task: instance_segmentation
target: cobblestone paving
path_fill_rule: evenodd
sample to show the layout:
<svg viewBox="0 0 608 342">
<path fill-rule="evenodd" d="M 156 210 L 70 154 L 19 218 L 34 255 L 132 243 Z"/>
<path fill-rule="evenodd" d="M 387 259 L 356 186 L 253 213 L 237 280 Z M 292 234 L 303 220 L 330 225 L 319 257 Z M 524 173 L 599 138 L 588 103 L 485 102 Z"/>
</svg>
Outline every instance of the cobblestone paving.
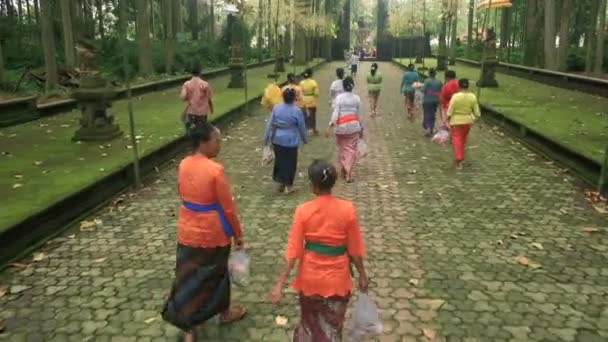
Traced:
<svg viewBox="0 0 608 342">
<path fill-rule="evenodd" d="M 355 184 L 338 184 L 337 193 L 356 202 L 369 253 L 367 264 L 372 281 L 371 292 L 380 307 L 386 331 L 379 341 L 608 341 L 608 246 L 606 236 L 606 220 L 589 209 L 575 180 L 559 169 L 488 126 L 473 129 L 465 171 L 452 171 L 450 148 L 433 145 L 423 137 L 419 122 L 407 123 L 397 91 L 401 71 L 390 64 L 381 64 L 386 85 L 381 98 L 382 117 L 366 120 L 371 155 L 359 164 Z M 83 228 L 75 227 L 46 245 L 23 262 L 0 273 L 0 288 L 8 287 L 8 293 L 0 292 L 0 320 L 4 320 L 5 330 L 0 337 L 4 341 L 172 341 L 179 332 L 159 319 L 158 312 L 171 283 L 174 263 L 176 198 L 174 166 L 162 171 L 140 192 L 126 194 L 88 218 Z M 288 197 L 272 194 L 269 167 L 259 167 L 260 145 L 266 114 L 245 118 L 226 131 L 221 158 L 232 181 L 253 261 L 252 286 L 234 290 L 234 300 L 250 307 L 247 319 L 232 326 L 219 326 L 211 321 L 203 329 L 204 341 L 288 341 L 291 329 L 297 321 L 296 294 L 290 293 L 279 307 L 268 303 L 267 292 L 277 275 L 291 218 L 296 205 L 311 197 L 304 177 L 305 167 L 313 158 L 332 158 L 334 143 L 319 136 L 301 150 L 297 193 Z M 317 77 L 323 88 L 321 122 L 328 118 L 326 91 L 336 64 L 324 68 Z M 287 327 L 275 325 L 276 314 L 290 318 Z M 358 92 L 365 98 L 361 74 Z M 584 228 L 599 228 L 599 232 L 585 233 Z"/>
</svg>

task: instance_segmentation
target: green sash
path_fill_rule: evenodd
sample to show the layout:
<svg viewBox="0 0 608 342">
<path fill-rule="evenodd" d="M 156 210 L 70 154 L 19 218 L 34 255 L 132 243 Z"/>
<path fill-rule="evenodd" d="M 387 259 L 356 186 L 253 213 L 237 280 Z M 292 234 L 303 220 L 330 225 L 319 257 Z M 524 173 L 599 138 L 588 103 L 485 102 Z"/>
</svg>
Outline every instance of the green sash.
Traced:
<svg viewBox="0 0 608 342">
<path fill-rule="evenodd" d="M 347 250 L 346 246 L 332 246 L 317 242 L 313 242 L 307 241 L 304 246 L 305 250 L 313 251 L 318 254 L 326 255 L 331 256 L 338 256 L 346 254 Z"/>
</svg>

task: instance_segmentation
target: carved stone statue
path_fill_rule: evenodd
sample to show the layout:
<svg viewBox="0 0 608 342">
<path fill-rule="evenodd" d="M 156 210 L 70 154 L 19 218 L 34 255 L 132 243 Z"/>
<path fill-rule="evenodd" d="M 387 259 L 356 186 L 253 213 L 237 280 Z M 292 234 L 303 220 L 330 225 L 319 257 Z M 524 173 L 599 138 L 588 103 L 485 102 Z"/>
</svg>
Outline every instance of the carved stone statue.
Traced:
<svg viewBox="0 0 608 342">
<path fill-rule="evenodd" d="M 498 64 L 496 44 L 496 35 L 493 28 L 489 28 L 486 32 L 484 40 L 484 52 L 482 58 L 482 68 L 481 79 L 477 83 L 478 86 L 483 87 L 499 87 L 498 83 L 495 77 L 495 70 Z"/>
</svg>

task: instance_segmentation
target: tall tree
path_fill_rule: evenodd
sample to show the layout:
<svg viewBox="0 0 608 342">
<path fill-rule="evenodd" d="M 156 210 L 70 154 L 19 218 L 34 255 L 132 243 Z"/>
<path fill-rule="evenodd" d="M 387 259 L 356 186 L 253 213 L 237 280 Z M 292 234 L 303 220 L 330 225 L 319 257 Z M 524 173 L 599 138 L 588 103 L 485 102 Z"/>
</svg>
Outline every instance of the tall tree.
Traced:
<svg viewBox="0 0 608 342">
<path fill-rule="evenodd" d="M 171 0 L 164 0 L 164 10 L 163 12 L 165 20 L 165 69 L 166 73 L 173 73 L 173 69 L 175 50 L 175 44 L 174 17 L 173 11 L 174 7 Z"/>
<path fill-rule="evenodd" d="M 23 16 L 22 4 L 22 0 L 17 0 L 17 4 L 18 22 L 20 24 L 22 24 Z"/>
<path fill-rule="evenodd" d="M 607 0 L 600 0 L 600 4 L 598 14 L 599 18 L 598 19 L 597 35 L 595 63 L 594 74 L 601 77 L 603 70 L 603 66 L 605 43 L 606 21 L 606 12 Z"/>
<path fill-rule="evenodd" d="M 40 12 L 39 7 L 39 0 L 34 0 L 34 10 L 36 19 L 36 23 L 39 24 L 40 24 L 40 20 L 39 16 Z"/>
<path fill-rule="evenodd" d="M 511 34 L 511 28 L 512 14 L 513 12 L 511 7 L 501 9 L 501 18 L 500 41 L 500 49 L 507 49 L 508 45 Z"/>
<path fill-rule="evenodd" d="M 0 40 L 0 88 L 1 88 L 4 82 L 4 62 L 2 50 L 2 44 Z"/>
<path fill-rule="evenodd" d="M 69 68 L 75 67 L 75 63 L 76 59 L 74 41 L 72 18 L 71 11 L 70 0 L 60 0 L 61 13 L 63 30 L 64 51 L 65 59 L 66 66 L 71 67 Z"/>
<path fill-rule="evenodd" d="M 447 8 L 444 8 L 442 14 L 439 35 L 439 42 L 437 58 L 437 70 L 441 71 L 447 69 L 447 65 L 446 61 L 447 55 L 447 45 L 446 41 L 448 21 L 447 18 Z"/>
<path fill-rule="evenodd" d="M 30 5 L 30 0 L 25 0 L 26 16 L 27 16 L 28 24 L 32 25 L 32 19 Z"/>
<path fill-rule="evenodd" d="M 469 3 L 468 13 L 467 30 L 467 49 L 469 59 L 471 57 L 473 40 L 474 18 L 475 4 L 475 0 L 470 0 Z"/>
<path fill-rule="evenodd" d="M 97 19 L 98 32 L 102 41 L 105 37 L 104 18 L 104 13 L 103 0 L 96 0 L 96 4 L 97 10 L 96 9 Z"/>
<path fill-rule="evenodd" d="M 173 0 L 169 2 L 173 5 L 172 6 L 171 12 L 173 16 L 172 20 L 173 26 L 173 31 L 174 35 L 176 35 L 183 32 L 183 28 L 182 7 L 182 0 Z"/>
<path fill-rule="evenodd" d="M 199 38 L 199 5 L 197 0 L 189 0 L 189 24 L 192 37 L 193 40 L 198 40 Z"/>
<path fill-rule="evenodd" d="M 537 65 L 538 58 L 539 42 L 539 36 L 538 13 L 537 8 L 540 0 L 527 0 L 526 3 L 525 35 L 524 42 L 523 61 L 524 65 L 533 66 Z"/>
<path fill-rule="evenodd" d="M 555 44 L 556 36 L 556 0 L 544 0 L 544 67 L 547 69 L 557 69 L 556 50 Z"/>
<path fill-rule="evenodd" d="M 150 0 L 136 0 L 136 9 L 137 13 L 136 22 L 136 28 L 138 52 L 139 74 L 143 76 L 149 76 L 153 71 L 153 67 L 151 57 L 150 21 Z"/>
<path fill-rule="evenodd" d="M 214 40 L 216 35 L 215 30 L 215 0 L 210 0 L 209 15 L 209 28 L 210 38 Z M 258 0 L 261 1 L 263 0 Z"/>
<path fill-rule="evenodd" d="M 263 22 L 264 14 L 264 0 L 258 0 L 258 9 L 257 42 L 257 46 L 260 52 L 258 57 L 258 61 L 261 62 L 263 59 L 263 53 L 262 55 L 261 50 L 263 47 L 263 43 L 264 39 L 263 35 L 264 21 Z"/>
<path fill-rule="evenodd" d="M 570 42 L 570 25 L 572 14 L 572 0 L 562 0 L 562 3 L 560 19 L 561 19 L 559 33 L 559 44 L 557 56 L 558 56 L 558 70 L 563 71 L 567 71 L 567 61 L 569 52 Z"/>
<path fill-rule="evenodd" d="M 586 51 L 585 66 L 585 71 L 588 73 L 595 69 L 592 67 L 594 66 L 593 62 L 595 43 L 595 36 L 596 30 L 597 20 L 599 9 L 599 0 L 590 0 L 590 5 L 589 20 L 587 24 L 587 31 L 585 34 L 585 47 Z"/>
<path fill-rule="evenodd" d="M 41 40 L 43 45 L 44 57 L 45 60 L 46 86 L 47 91 L 55 88 L 58 84 L 58 72 L 55 54 L 55 36 L 53 30 L 52 4 L 53 0 L 45 0 L 41 2 Z"/>
<path fill-rule="evenodd" d="M 458 10 L 456 10 L 452 15 L 451 32 L 449 54 L 449 65 L 455 65 L 456 63 L 456 55 L 457 49 L 456 42 L 458 34 L 457 30 L 458 18 Z"/>
</svg>

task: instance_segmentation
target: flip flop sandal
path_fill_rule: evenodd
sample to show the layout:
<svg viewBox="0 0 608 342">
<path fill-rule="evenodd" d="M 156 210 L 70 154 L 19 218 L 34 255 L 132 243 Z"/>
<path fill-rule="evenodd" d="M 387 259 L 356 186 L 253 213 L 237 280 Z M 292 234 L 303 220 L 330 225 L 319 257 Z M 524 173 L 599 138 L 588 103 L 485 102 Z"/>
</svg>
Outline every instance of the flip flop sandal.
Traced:
<svg viewBox="0 0 608 342">
<path fill-rule="evenodd" d="M 228 318 L 227 318 L 222 315 L 220 318 L 220 324 L 228 324 L 233 323 L 239 321 L 243 319 L 247 313 L 247 311 L 245 307 L 240 305 L 233 307 L 229 309 Z"/>
</svg>

